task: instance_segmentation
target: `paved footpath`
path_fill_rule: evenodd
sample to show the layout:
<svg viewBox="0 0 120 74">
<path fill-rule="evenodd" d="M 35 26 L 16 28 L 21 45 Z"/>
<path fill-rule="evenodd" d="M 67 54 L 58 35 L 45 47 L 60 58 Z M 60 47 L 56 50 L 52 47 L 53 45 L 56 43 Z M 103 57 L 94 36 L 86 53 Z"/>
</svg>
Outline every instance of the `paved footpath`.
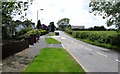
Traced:
<svg viewBox="0 0 120 74">
<path fill-rule="evenodd" d="M 30 45 L 30 47 L 14 55 L 7 58 L 2 61 L 3 65 L 2 66 L 2 72 L 21 72 L 33 58 L 40 52 L 42 48 L 49 47 L 58 47 L 62 48 L 62 45 L 61 44 L 55 45 L 57 44 L 46 44 L 45 39 L 46 36 L 41 36 L 39 41 L 33 45 Z"/>
</svg>

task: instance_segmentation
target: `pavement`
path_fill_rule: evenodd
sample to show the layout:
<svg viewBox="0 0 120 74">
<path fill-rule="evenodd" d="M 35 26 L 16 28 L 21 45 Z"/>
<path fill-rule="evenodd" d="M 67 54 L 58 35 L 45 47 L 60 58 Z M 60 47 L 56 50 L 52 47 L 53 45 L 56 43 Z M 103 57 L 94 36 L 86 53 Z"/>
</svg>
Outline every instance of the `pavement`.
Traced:
<svg viewBox="0 0 120 74">
<path fill-rule="evenodd" d="M 16 54 L 9 57 L 3 60 L 2 59 L 2 64 L 0 64 L 0 68 L 2 65 L 2 72 L 21 72 L 26 66 L 27 68 L 27 64 L 31 61 L 32 61 L 33 58 L 37 56 L 35 55 L 39 55 L 38 54 L 41 50 L 42 48 L 49 47 L 55 47 L 56 48 L 57 47 L 62 48 L 62 45 L 60 44 L 46 44 L 45 39 L 46 36 L 44 35 L 45 36 L 41 36 L 39 41 L 33 45 L 30 45 L 29 48 L 26 49 L 18 53 L 16 53 Z"/>
<path fill-rule="evenodd" d="M 81 41 L 75 39 L 65 34 L 64 32 L 60 31 L 59 30 L 60 36 L 56 37 L 57 36 L 52 37 L 54 38 L 62 43 L 62 45 L 73 57 L 83 68 L 86 72 L 113 72 L 113 74 L 116 74 L 114 73 L 118 74 L 118 70 L 119 72 L 120 70 L 119 71 L 120 67 L 119 69 L 120 64 L 119 66 L 120 62 L 119 58 L 120 56 L 119 56 L 120 54 L 117 52 L 113 51 L 109 49 L 107 49 L 100 47 L 88 44 L 89 43 L 85 43 Z"/>
</svg>

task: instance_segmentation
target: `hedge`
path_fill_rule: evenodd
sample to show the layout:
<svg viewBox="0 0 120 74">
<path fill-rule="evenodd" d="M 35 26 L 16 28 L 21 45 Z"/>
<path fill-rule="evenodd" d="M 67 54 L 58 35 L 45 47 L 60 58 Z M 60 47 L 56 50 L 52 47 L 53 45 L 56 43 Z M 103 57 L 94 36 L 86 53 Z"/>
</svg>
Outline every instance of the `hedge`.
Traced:
<svg viewBox="0 0 120 74">
<path fill-rule="evenodd" d="M 76 38 L 85 39 L 89 39 L 91 41 L 100 43 L 104 43 L 113 45 L 118 46 L 120 45 L 120 35 L 118 34 L 116 33 L 118 32 L 114 32 L 114 34 L 112 30 L 111 32 L 105 31 L 73 31 L 71 35 Z"/>
<path fill-rule="evenodd" d="M 9 56 L 21 51 L 27 48 L 29 48 L 29 45 L 28 40 L 22 40 L 24 41 L 19 41 L 7 43 L 2 45 L 2 59 L 3 59 Z"/>
</svg>

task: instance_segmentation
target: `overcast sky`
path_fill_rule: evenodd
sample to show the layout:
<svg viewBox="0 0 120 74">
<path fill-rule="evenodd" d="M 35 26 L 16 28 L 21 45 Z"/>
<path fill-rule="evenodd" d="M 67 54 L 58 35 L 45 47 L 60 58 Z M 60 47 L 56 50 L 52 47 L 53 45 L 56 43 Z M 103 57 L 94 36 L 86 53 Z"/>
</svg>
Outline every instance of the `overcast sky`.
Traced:
<svg viewBox="0 0 120 74">
<path fill-rule="evenodd" d="M 27 15 L 28 19 L 32 19 L 33 22 L 37 23 L 37 9 L 39 14 L 38 16 L 41 21 L 42 24 L 50 25 L 48 24 L 53 21 L 54 23 L 55 21 L 55 26 L 58 21 L 59 20 L 63 18 L 69 18 L 70 20 L 70 24 L 73 25 L 78 25 L 83 26 L 84 24 L 85 28 L 92 27 L 96 25 L 96 26 L 100 26 L 105 25 L 103 26 L 107 27 L 105 23 L 106 23 L 106 20 L 103 20 L 102 17 L 98 16 L 95 16 L 91 13 L 88 12 L 90 11 L 89 4 L 90 0 L 35 0 L 31 6 L 29 8 L 27 12 Z M 44 9 L 45 10 L 40 10 L 40 9 Z"/>
</svg>

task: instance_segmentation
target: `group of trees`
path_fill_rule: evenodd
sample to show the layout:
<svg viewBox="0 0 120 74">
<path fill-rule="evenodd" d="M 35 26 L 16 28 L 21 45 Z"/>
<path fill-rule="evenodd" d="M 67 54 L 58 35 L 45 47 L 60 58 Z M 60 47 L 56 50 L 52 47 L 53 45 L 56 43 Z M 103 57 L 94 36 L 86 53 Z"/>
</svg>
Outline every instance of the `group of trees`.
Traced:
<svg viewBox="0 0 120 74">
<path fill-rule="evenodd" d="M 58 28 L 60 30 L 66 30 L 67 28 L 71 29 L 71 25 L 69 24 L 70 20 L 69 18 L 64 18 L 62 19 L 57 22 Z"/>
<path fill-rule="evenodd" d="M 15 21 L 13 20 L 14 16 L 21 15 L 21 19 L 25 19 L 25 16 L 28 14 L 25 13 L 24 15 L 23 12 L 24 12 L 28 9 L 29 5 L 33 4 L 32 3 L 32 0 L 28 0 L 28 2 L 21 2 L 23 1 L 15 2 L 2 2 L 2 33 L 3 35 L 2 36 L 3 40 L 6 36 L 8 38 L 10 36 L 10 32 L 13 36 L 13 32 L 15 31 L 15 27 L 19 25 L 20 21 Z M 29 21 L 28 20 L 24 23 L 28 23 Z"/>
<path fill-rule="evenodd" d="M 36 28 L 38 29 L 42 29 L 46 30 L 50 32 L 54 32 L 56 27 L 55 28 L 54 22 L 50 22 L 48 26 L 44 25 L 46 24 L 41 24 L 41 22 L 42 21 L 38 20 Z"/>
<path fill-rule="evenodd" d="M 97 0 L 99 1 L 95 0 L 92 0 L 89 5 L 90 8 L 91 6 L 91 10 L 90 13 L 94 13 L 94 15 L 99 15 L 103 17 L 103 19 L 107 18 L 108 19 L 107 22 L 107 26 L 115 25 L 116 27 L 116 28 L 120 29 L 120 1 L 119 0 L 115 0 L 101 1 Z"/>
<path fill-rule="evenodd" d="M 103 26 L 93 26 L 95 27 L 91 27 L 85 30 L 89 30 L 98 31 L 105 31 L 107 29 Z"/>
</svg>

